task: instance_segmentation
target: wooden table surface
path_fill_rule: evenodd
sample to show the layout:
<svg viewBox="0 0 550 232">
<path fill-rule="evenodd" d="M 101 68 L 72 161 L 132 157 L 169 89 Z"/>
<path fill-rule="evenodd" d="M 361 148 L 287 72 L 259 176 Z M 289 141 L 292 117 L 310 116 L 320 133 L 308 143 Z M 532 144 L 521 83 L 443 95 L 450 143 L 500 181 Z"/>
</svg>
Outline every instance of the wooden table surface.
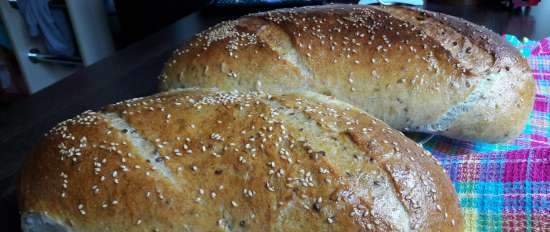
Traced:
<svg viewBox="0 0 550 232">
<path fill-rule="evenodd" d="M 204 11 L 189 15 L 155 34 L 91 66 L 84 68 L 61 81 L 27 98 L 6 106 L 0 106 L 0 224 L 3 231 L 17 231 L 19 227 L 19 219 L 15 194 L 15 187 L 17 172 L 25 155 L 47 130 L 58 122 L 90 109 L 98 109 L 102 106 L 125 99 L 153 94 L 157 90 L 158 75 L 164 62 L 169 56 L 173 49 L 183 44 L 198 32 L 222 20 L 234 18 L 247 12 L 220 13 L 222 11 Z M 550 12 L 548 1 L 543 1 L 540 6 L 532 10 L 530 15 L 518 15 L 502 9 L 466 6 L 451 6 L 435 4 L 427 4 L 424 8 L 459 16 L 492 29 L 498 33 L 510 33 L 535 39 L 539 39 L 550 35 L 550 17 L 541 11 Z"/>
</svg>

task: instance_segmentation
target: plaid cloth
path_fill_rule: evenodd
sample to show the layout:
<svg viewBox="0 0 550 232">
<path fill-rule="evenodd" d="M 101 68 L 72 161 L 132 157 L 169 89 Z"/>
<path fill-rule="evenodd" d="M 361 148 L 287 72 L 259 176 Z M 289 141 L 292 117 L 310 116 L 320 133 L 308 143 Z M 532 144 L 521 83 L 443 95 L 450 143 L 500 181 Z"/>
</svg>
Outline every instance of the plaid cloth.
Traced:
<svg viewBox="0 0 550 232">
<path fill-rule="evenodd" d="M 516 47 L 528 60 L 537 84 L 535 104 L 523 133 L 515 140 L 507 144 L 494 144 L 462 142 L 441 137 L 435 137 L 424 144 L 425 148 L 431 151 L 441 162 L 453 182 L 459 197 L 465 219 L 465 225 L 466 231 L 550 231 L 550 93 L 550 37 L 540 41 L 519 40 L 513 36 L 507 35 L 503 37 Z"/>
</svg>

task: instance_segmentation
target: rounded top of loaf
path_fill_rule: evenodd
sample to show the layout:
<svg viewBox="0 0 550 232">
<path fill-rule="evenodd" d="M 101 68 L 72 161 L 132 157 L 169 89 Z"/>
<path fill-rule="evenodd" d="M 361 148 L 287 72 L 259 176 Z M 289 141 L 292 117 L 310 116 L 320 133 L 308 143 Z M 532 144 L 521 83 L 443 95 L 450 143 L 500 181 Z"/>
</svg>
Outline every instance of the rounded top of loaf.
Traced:
<svg viewBox="0 0 550 232">
<path fill-rule="evenodd" d="M 345 4 L 330 4 L 326 5 L 279 9 L 270 11 L 250 14 L 237 19 L 222 22 L 198 34 L 190 43 L 174 52 L 174 56 L 166 63 L 165 72 L 161 77 L 163 89 L 176 87 L 177 76 L 165 76 L 172 71 L 181 72 L 178 66 L 179 57 L 187 53 L 197 56 L 205 55 L 212 56 L 207 50 L 211 47 L 220 48 L 212 54 L 225 53 L 238 60 L 240 50 L 254 45 L 271 46 L 279 41 L 267 41 L 277 37 L 269 37 L 274 24 L 287 33 L 292 42 L 305 41 L 297 47 L 311 50 L 318 49 L 323 45 L 331 48 L 333 54 L 326 54 L 328 59 L 344 55 L 353 60 L 353 56 L 373 56 L 372 53 L 388 54 L 391 47 L 401 46 L 409 50 L 427 50 L 417 54 L 427 61 L 438 52 L 451 64 L 456 71 L 468 76 L 513 69 L 529 70 L 529 66 L 516 49 L 489 29 L 460 18 L 436 12 L 401 6 L 376 6 Z M 341 34 L 347 35 L 349 41 L 335 41 Z M 376 52 L 365 48 L 375 47 Z"/>
<path fill-rule="evenodd" d="M 282 9 L 252 14 L 233 20 L 223 22 L 199 34 L 182 48 L 176 50 L 166 64 L 160 77 L 162 90 L 185 87 L 217 88 L 223 90 L 261 90 L 277 93 L 289 91 L 308 90 L 328 95 L 355 105 L 399 130 L 417 131 L 444 135 L 453 138 L 491 142 L 502 142 L 510 140 L 520 133 L 532 107 L 534 99 L 534 85 L 527 62 L 516 49 L 488 29 L 455 17 L 413 8 L 354 5 L 324 5 L 319 6 Z"/>
<path fill-rule="evenodd" d="M 328 97 L 308 92 L 271 95 L 259 92 L 213 92 L 206 90 L 176 90 L 149 97 L 130 100 L 111 105 L 99 112 L 89 111 L 61 123 L 50 131 L 27 161 L 21 173 L 19 193 L 23 229 L 30 231 L 46 224 L 74 231 L 389 231 L 461 231 L 464 223 L 451 181 L 431 155 L 401 133 L 354 107 Z"/>
</svg>

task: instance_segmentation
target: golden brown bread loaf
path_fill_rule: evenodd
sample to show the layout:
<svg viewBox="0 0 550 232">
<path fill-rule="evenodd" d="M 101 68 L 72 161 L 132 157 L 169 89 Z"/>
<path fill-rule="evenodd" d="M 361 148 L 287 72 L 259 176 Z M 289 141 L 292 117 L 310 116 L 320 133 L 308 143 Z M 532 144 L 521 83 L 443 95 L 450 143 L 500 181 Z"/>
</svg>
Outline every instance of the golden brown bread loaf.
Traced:
<svg viewBox="0 0 550 232">
<path fill-rule="evenodd" d="M 433 157 L 404 135 L 355 107 L 319 94 L 305 92 L 274 96 L 256 92 L 243 93 L 231 92 L 214 93 L 206 90 L 176 90 L 145 98 L 130 100 L 109 106 L 100 112 L 87 112 L 61 123 L 50 131 L 25 164 L 20 177 L 19 197 L 23 230 L 29 231 L 138 231 L 463 231 L 463 219 L 451 181 Z"/>
<path fill-rule="evenodd" d="M 262 90 L 272 92 L 309 90 L 332 96 L 357 106 L 399 130 L 427 132 L 465 140 L 477 140 L 489 142 L 504 142 L 517 136 L 522 129 L 534 102 L 534 85 L 527 62 L 515 49 L 489 30 L 452 16 L 404 7 L 381 7 L 350 5 L 327 5 L 321 6 L 277 10 L 249 15 L 236 20 L 223 22 L 200 34 L 181 49 L 176 50 L 173 56 L 167 63 L 161 75 L 161 86 L 163 90 L 184 87 L 213 87 L 223 90 Z"/>
</svg>

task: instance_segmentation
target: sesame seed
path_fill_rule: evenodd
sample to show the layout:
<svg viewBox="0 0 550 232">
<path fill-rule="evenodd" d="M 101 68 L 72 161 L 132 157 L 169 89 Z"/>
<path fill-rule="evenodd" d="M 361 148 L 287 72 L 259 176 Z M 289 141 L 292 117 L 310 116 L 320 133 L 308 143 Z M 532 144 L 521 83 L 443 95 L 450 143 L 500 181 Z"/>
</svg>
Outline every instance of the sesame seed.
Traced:
<svg viewBox="0 0 550 232">
<path fill-rule="evenodd" d="M 220 134 L 216 133 L 212 133 L 211 135 L 211 139 L 212 139 L 216 141 L 223 141 L 223 138 Z"/>
</svg>

